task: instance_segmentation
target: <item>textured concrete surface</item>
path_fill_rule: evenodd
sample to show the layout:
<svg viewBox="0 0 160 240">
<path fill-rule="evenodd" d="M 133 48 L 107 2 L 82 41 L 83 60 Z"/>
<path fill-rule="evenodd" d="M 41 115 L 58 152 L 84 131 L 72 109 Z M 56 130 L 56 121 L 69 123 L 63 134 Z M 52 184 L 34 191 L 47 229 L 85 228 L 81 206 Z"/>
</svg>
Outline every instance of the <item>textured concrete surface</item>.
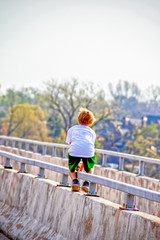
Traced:
<svg viewBox="0 0 160 240">
<path fill-rule="evenodd" d="M 46 179 L 39 179 L 34 176 L 35 175 L 18 173 L 14 170 L 7 170 L 0 167 L 0 230 L 7 234 L 11 238 L 16 240 L 91 240 L 103 239 L 116 240 L 160 240 L 160 218 L 145 213 L 120 210 L 119 205 L 101 198 L 93 197 L 87 197 L 81 191 L 80 193 L 72 192 L 70 188 L 57 187 L 57 182 Z"/>
<path fill-rule="evenodd" d="M 11 240 L 9 238 L 4 235 L 5 234 L 0 233 L 0 240 Z"/>
<path fill-rule="evenodd" d="M 124 182 L 141 187 L 155 191 L 160 192 L 160 184 L 159 180 L 146 177 L 135 176 L 137 175 L 123 171 L 120 171 L 113 169 L 105 167 L 101 167 L 100 165 L 95 165 L 94 170 L 94 174 L 109 178 L 120 181 Z M 25 150 L 21 150 L 14 148 L 14 149 L 10 147 L 0 146 L 0 149 L 4 151 L 8 151 L 13 153 L 16 154 L 30 158 L 40 160 L 62 166 L 68 167 L 68 163 L 67 159 L 59 158 L 58 157 L 44 156 L 40 154 L 36 154 L 31 152 L 26 152 Z M 124 193 L 117 190 L 106 187 L 99 185 L 97 185 L 97 192 L 101 197 L 119 204 L 123 205 L 125 197 Z M 144 199 L 143 198 L 135 197 L 135 201 L 136 209 L 137 207 L 140 211 L 144 212 L 160 217 L 160 203 L 155 202 Z M 48 170 L 46 170 L 46 177 L 52 180 L 59 182 L 61 182 L 62 176 L 60 173 L 53 172 Z M 39 171 L 39 169 L 33 166 L 27 166 L 27 171 L 35 175 L 38 175 Z M 12 161 L 13 168 L 18 170 L 20 169 L 20 165 L 18 162 Z M 1 156 L 0 159 L 0 164 L 4 166 L 4 160 Z"/>
</svg>

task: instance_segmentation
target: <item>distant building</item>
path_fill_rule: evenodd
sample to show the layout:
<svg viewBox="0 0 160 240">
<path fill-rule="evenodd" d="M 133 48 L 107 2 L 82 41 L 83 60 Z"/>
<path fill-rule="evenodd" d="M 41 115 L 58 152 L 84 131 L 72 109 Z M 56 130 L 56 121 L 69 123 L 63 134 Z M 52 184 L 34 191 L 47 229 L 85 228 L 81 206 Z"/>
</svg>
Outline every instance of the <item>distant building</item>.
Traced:
<svg viewBox="0 0 160 240">
<path fill-rule="evenodd" d="M 149 124 L 153 123 L 160 124 L 160 115 L 146 115 L 147 120 L 147 124 Z"/>
<path fill-rule="evenodd" d="M 146 125 L 147 121 L 147 117 L 145 116 L 144 115 L 141 119 L 133 118 L 124 117 L 122 120 L 122 123 L 121 128 L 126 129 L 126 128 L 131 130 L 132 129 L 136 127 L 142 127 Z"/>
<path fill-rule="evenodd" d="M 98 135 L 103 137 L 103 147 L 106 149 L 114 151 L 124 151 L 126 147 L 124 139 L 128 132 L 133 130 L 134 128 L 139 127 L 137 128 L 142 128 L 149 124 L 154 123 L 159 124 L 160 126 L 160 115 L 155 115 L 147 114 L 149 115 L 145 115 L 140 118 L 135 118 L 123 117 L 122 121 L 118 121 L 114 119 L 108 119 L 104 121 L 103 125 L 100 126 L 102 127 L 98 129 L 97 134 Z M 108 160 L 108 162 L 117 163 L 117 158 L 111 157 Z M 160 155 L 160 146 L 158 149 L 157 147 L 157 151 Z"/>
</svg>

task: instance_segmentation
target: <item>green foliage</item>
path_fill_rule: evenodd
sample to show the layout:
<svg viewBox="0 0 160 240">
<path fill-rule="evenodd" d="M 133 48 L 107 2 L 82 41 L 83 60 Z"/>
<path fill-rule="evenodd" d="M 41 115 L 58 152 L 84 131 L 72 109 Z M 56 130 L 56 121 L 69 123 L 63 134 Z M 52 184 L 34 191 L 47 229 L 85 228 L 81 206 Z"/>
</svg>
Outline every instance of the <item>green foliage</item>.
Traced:
<svg viewBox="0 0 160 240">
<path fill-rule="evenodd" d="M 10 136 L 14 136 L 22 138 L 26 138 L 38 140 L 47 141 L 48 139 L 48 133 L 46 125 L 46 117 L 44 112 L 38 105 L 24 104 L 18 104 L 20 105 L 15 105 L 11 107 L 10 107 L 4 120 L 6 127 L 7 130 L 6 135 Z"/>
<path fill-rule="evenodd" d="M 66 137 L 67 135 L 65 131 L 63 130 L 65 129 L 61 129 L 59 136 L 53 138 L 53 142 L 58 143 L 65 143 L 66 141 Z"/>
<path fill-rule="evenodd" d="M 103 149 L 103 147 L 99 140 L 96 138 L 95 143 L 95 148 L 99 149 Z M 96 153 L 95 156 L 95 162 L 96 164 L 100 162 L 101 160 L 101 154 L 100 153 Z"/>
<path fill-rule="evenodd" d="M 40 105 L 42 101 L 41 100 L 40 94 L 39 90 L 35 89 L 30 87 L 31 88 L 23 88 L 19 90 L 11 89 L 7 89 L 5 95 L 1 95 L 0 100 L 0 106 L 3 107 L 4 114 L 6 113 L 11 106 L 15 105 L 28 103 L 31 104 L 36 104 Z"/>
<path fill-rule="evenodd" d="M 49 136 L 54 138 L 59 136 L 61 132 L 61 129 L 62 125 L 60 116 L 55 111 L 54 113 L 50 115 L 47 122 L 47 126 L 49 130 Z"/>
<path fill-rule="evenodd" d="M 156 127 L 158 127 L 157 124 L 153 123 L 151 123 L 151 124 L 146 126 L 146 127 L 142 129 L 142 131 L 144 138 L 145 138 L 149 137 L 154 139 L 158 138 L 159 134 L 158 128 Z"/>
<path fill-rule="evenodd" d="M 126 144 L 128 148 L 128 153 L 143 156 L 155 158 L 156 156 L 158 159 L 157 151 L 155 147 L 155 146 L 157 139 L 158 134 L 158 130 L 155 124 L 153 124 L 148 126 L 147 126 L 143 129 L 137 128 L 133 129 L 133 130 L 130 134 L 130 140 L 127 141 Z"/>
</svg>

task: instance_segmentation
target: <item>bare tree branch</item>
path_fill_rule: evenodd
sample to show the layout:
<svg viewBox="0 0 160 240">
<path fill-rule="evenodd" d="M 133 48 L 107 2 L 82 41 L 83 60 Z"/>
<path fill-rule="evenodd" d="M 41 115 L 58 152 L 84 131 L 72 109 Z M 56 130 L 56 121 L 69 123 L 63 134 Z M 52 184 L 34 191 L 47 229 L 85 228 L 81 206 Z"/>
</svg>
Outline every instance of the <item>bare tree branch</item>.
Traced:
<svg viewBox="0 0 160 240">
<path fill-rule="evenodd" d="M 90 82 L 91 83 L 86 83 L 81 86 L 77 80 L 78 79 L 72 79 L 72 81 L 59 84 L 56 80 L 52 80 L 51 82 L 46 83 L 47 88 L 46 89 L 46 98 L 48 102 L 49 107 L 54 111 L 57 111 L 60 115 L 62 119 L 63 123 L 63 129 L 64 129 L 66 133 L 67 131 L 76 121 L 76 114 L 81 106 L 89 109 L 93 111 L 97 110 L 99 114 L 97 114 L 98 118 L 97 119 L 97 123 L 94 124 L 97 125 L 99 120 L 100 121 L 104 120 L 104 118 L 109 116 L 109 111 L 106 115 L 106 111 L 103 110 L 103 108 L 106 108 L 107 104 L 104 99 L 104 93 L 100 98 L 100 94 L 104 91 L 97 89 L 99 88 L 94 88 L 94 84 Z M 97 108 L 98 104 L 101 104 L 101 106 Z M 98 99 L 101 98 L 101 100 Z"/>
</svg>

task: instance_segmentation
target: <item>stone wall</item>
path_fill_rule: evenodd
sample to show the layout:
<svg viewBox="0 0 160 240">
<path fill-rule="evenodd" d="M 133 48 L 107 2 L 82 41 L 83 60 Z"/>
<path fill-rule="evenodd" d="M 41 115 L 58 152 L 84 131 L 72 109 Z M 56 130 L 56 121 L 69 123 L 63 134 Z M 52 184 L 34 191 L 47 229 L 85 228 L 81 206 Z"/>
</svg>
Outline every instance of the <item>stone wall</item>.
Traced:
<svg viewBox="0 0 160 240">
<path fill-rule="evenodd" d="M 156 179 L 146 177 L 138 176 L 135 174 L 100 166 L 101 165 L 95 165 L 94 170 L 94 174 L 112 179 L 141 187 L 142 187 L 155 191 L 160 192 L 160 181 Z M 0 150 L 12 152 L 12 153 L 31 158 L 47 162 L 66 167 L 68 167 L 68 163 L 67 159 L 59 158 L 58 157 L 44 156 L 40 154 L 29 152 L 24 151 L 26 150 L 19 150 L 19 149 L 2 146 L 0 146 Z M 118 204 L 123 205 L 125 197 L 124 193 L 104 186 L 98 185 L 97 186 L 97 194 L 101 196 L 103 198 Z M 160 217 L 160 203 L 156 202 L 150 201 L 146 199 L 135 197 L 135 201 L 136 209 L 137 207 L 140 211 L 144 212 Z M 60 183 L 62 178 L 62 174 L 54 172 L 47 170 L 46 171 L 46 177 L 49 179 L 56 181 Z M 39 171 L 40 170 L 36 167 L 28 165 L 27 167 L 27 171 L 35 175 L 38 175 Z M 12 161 L 13 168 L 19 170 L 20 166 L 19 162 Z M 5 160 L 1 157 L 0 158 L 0 165 L 4 165 Z"/>
<path fill-rule="evenodd" d="M 160 218 L 141 212 L 120 210 L 119 205 L 98 197 L 89 197 L 80 192 L 78 193 L 72 192 L 70 188 L 57 187 L 57 183 L 48 179 L 40 179 L 35 176 L 30 174 L 18 173 L 14 170 L 7 170 L 0 166 L 0 231 L 2 231 L 14 240 L 91 240 L 103 239 L 116 240 L 149 240 L 160 240 Z"/>
</svg>

